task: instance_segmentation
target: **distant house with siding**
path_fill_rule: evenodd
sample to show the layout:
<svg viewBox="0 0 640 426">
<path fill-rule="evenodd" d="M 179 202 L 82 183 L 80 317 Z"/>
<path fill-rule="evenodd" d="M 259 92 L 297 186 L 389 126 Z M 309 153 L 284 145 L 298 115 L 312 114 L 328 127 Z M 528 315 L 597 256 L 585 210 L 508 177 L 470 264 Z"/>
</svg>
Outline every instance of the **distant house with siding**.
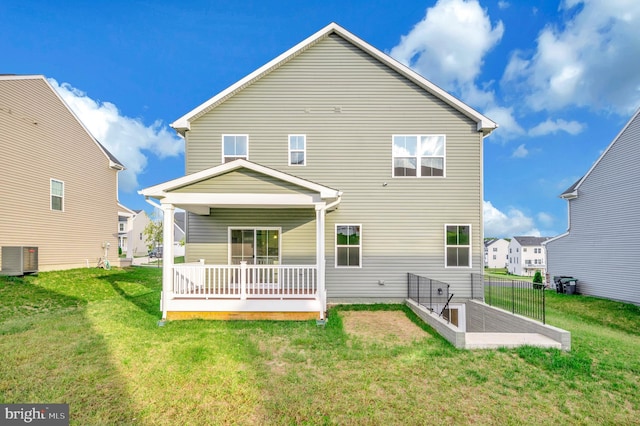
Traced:
<svg viewBox="0 0 640 426">
<path fill-rule="evenodd" d="M 546 255 L 543 243 L 549 239 L 549 237 L 515 236 L 510 241 L 508 247 L 508 254 L 509 258 L 508 267 L 508 273 L 523 276 L 533 276 L 538 269 L 544 277 L 546 270 Z"/>
<path fill-rule="evenodd" d="M 485 260 L 485 267 L 490 268 L 507 268 L 509 257 L 508 255 L 509 241 L 501 238 L 491 238 L 484 241 Z"/>
<path fill-rule="evenodd" d="M 549 278 L 552 284 L 552 277 L 562 275 L 578 278 L 577 291 L 582 294 L 640 304 L 640 169 L 637 164 L 640 159 L 640 108 L 605 150 L 584 176 L 559 196 L 568 202 L 568 228 L 566 232 L 546 242 Z"/>
<path fill-rule="evenodd" d="M 404 301 L 407 296 L 407 272 L 450 283 L 454 303 L 472 298 L 471 274 L 483 272 L 482 209 L 482 139 L 495 129 L 497 124 L 338 25 L 332 23 L 175 121 L 172 126 L 185 140 L 186 176 L 139 191 L 145 197 L 159 200 L 164 212 L 165 241 L 162 304 L 164 318 L 324 318 L 327 302 L 359 302 Z M 170 252 L 175 208 L 186 210 L 186 265 L 173 265 Z"/>
<path fill-rule="evenodd" d="M 0 158 L 0 190 L 2 201 L 0 205 L 0 247 L 15 246 L 37 246 L 39 270 L 43 271 L 96 265 L 99 258 L 107 253 L 112 264 L 117 264 L 118 252 L 118 223 L 119 211 L 117 191 L 117 173 L 125 168 L 109 151 L 94 138 L 43 76 L 39 75 L 22 76 L 0 75 L 0 144 L 2 151 Z"/>
</svg>

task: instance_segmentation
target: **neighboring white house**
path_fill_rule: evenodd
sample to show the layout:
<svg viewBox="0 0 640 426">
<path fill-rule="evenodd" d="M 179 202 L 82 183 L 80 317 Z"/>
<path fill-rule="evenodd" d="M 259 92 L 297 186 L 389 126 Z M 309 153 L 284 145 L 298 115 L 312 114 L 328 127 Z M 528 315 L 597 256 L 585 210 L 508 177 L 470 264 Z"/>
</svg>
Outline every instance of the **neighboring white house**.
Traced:
<svg viewBox="0 0 640 426">
<path fill-rule="evenodd" d="M 144 234 L 144 230 L 151 221 L 149 217 L 144 210 L 131 210 L 120 204 L 119 203 L 118 242 L 123 254 L 128 258 L 143 256 L 148 253 L 148 244 L 146 236 Z"/>
<path fill-rule="evenodd" d="M 577 278 L 577 291 L 582 294 L 640 304 L 640 206 L 640 169 L 637 164 L 640 157 L 640 108 L 584 176 L 559 196 L 567 200 L 569 222 L 567 232 L 544 243 L 548 253 L 549 277 L 551 286 L 553 276 L 565 275 Z"/>
<path fill-rule="evenodd" d="M 548 237 L 516 236 L 510 242 L 508 248 L 508 255 L 509 259 L 508 268 L 508 273 L 523 276 L 533 276 L 538 269 L 544 275 L 546 272 L 546 256 L 545 249 L 542 243 L 550 238 Z"/>
<path fill-rule="evenodd" d="M 485 267 L 490 268 L 507 268 L 509 257 L 508 251 L 509 245 L 509 240 L 492 238 L 486 240 L 484 248 L 485 258 L 484 256 L 485 263 Z"/>
<path fill-rule="evenodd" d="M 119 203 L 118 204 L 118 247 L 122 254 L 127 254 L 128 250 L 129 242 L 129 231 L 131 230 L 132 226 L 133 217 L 137 214 L 132 210 Z"/>
</svg>

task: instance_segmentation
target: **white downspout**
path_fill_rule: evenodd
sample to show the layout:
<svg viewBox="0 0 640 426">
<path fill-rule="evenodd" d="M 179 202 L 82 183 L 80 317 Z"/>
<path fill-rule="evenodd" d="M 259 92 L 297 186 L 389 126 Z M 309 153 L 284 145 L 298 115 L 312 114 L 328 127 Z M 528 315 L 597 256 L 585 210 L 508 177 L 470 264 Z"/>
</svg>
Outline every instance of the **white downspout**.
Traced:
<svg viewBox="0 0 640 426">
<path fill-rule="evenodd" d="M 318 296 L 320 300 L 320 319 L 325 320 L 326 304 L 325 275 L 325 224 L 326 204 L 323 203 L 316 206 L 316 256 L 318 284 Z"/>
</svg>

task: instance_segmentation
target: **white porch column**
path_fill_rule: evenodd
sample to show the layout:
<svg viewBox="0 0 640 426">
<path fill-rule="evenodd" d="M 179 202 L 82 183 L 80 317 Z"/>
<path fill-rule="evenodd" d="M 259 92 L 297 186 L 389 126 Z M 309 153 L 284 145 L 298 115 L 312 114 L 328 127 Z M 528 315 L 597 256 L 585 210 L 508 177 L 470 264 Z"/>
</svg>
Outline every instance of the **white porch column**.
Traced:
<svg viewBox="0 0 640 426">
<path fill-rule="evenodd" d="M 326 306 L 325 275 L 325 226 L 326 204 L 316 204 L 316 252 L 317 274 L 317 281 L 318 294 L 321 306 L 320 315 L 320 319 L 324 320 L 325 316 Z"/>
<path fill-rule="evenodd" d="M 175 207 L 171 204 L 162 204 L 163 218 L 163 281 L 162 301 L 162 318 L 166 319 L 168 301 L 173 290 L 173 268 L 174 220 L 174 215 Z"/>
</svg>

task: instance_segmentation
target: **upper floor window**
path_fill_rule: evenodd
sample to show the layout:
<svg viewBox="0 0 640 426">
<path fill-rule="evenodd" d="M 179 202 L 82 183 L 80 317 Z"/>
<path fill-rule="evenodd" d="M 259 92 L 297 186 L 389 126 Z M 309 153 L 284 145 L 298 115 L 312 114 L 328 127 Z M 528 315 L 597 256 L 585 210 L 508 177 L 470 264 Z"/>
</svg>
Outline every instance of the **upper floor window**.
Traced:
<svg viewBox="0 0 640 426">
<path fill-rule="evenodd" d="M 51 210 L 63 211 L 64 205 L 64 182 L 54 179 L 50 179 L 50 200 Z"/>
<path fill-rule="evenodd" d="M 445 143 L 446 139 L 445 135 L 393 135 L 393 177 L 443 177 L 445 168 Z"/>
<path fill-rule="evenodd" d="M 445 264 L 448 267 L 471 267 L 471 225 L 445 225 L 446 238 L 445 245 L 446 248 L 445 253 L 446 257 Z"/>
<path fill-rule="evenodd" d="M 120 222 L 119 225 L 119 232 L 124 232 L 125 230 L 125 224 L 124 222 Z"/>
<path fill-rule="evenodd" d="M 336 225 L 336 267 L 361 267 L 362 254 L 361 231 L 361 225 Z"/>
<path fill-rule="evenodd" d="M 222 135 L 223 143 L 223 163 L 224 163 L 238 159 L 248 159 L 248 135 Z"/>
<path fill-rule="evenodd" d="M 497 252 L 499 250 L 497 248 L 493 248 L 493 252 Z"/>
<path fill-rule="evenodd" d="M 298 165 L 302 166 L 306 165 L 306 135 L 289 135 L 289 165 Z"/>
</svg>

